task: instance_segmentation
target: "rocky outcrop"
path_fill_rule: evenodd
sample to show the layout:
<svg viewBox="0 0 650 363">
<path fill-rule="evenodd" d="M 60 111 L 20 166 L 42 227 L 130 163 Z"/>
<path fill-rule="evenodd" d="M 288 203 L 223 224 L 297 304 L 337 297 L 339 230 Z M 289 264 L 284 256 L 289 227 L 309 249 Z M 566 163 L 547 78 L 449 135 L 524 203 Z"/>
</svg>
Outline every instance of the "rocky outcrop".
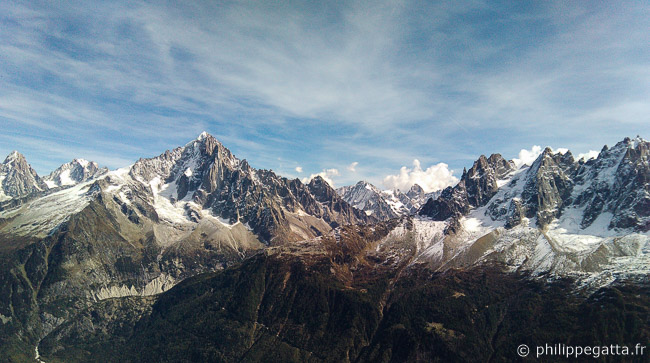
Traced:
<svg viewBox="0 0 650 363">
<path fill-rule="evenodd" d="M 112 298 L 130 296 L 150 296 L 162 293 L 174 286 L 176 282 L 174 278 L 164 273 L 152 280 L 143 287 L 139 289 L 132 285 L 128 287 L 125 285 L 118 286 L 114 285 L 107 287 L 102 287 L 97 291 L 91 294 L 91 298 L 98 301 Z"/>
<path fill-rule="evenodd" d="M 347 224 L 357 224 L 361 221 L 365 223 L 377 221 L 374 217 L 367 215 L 362 211 L 353 207 L 337 194 L 335 190 L 321 177 L 317 176 L 311 180 L 307 187 L 309 191 L 320 205 L 324 207 L 322 214 L 316 214 L 334 227 Z"/>
<path fill-rule="evenodd" d="M 499 187 L 497 181 L 505 178 L 508 174 L 514 170 L 514 163 L 507 161 L 499 154 L 494 154 L 487 158 L 483 155 L 478 159 L 468 171 L 464 170 L 460 181 L 456 186 L 446 188 L 437 199 L 429 199 L 425 205 L 421 208 L 418 214 L 428 216 L 435 220 L 441 221 L 453 217 L 459 217 L 468 213 L 470 209 L 480 207 L 486 204 L 496 193 Z"/>
<path fill-rule="evenodd" d="M 419 185 L 418 184 L 414 184 L 409 190 L 406 194 L 409 198 L 414 199 L 419 199 L 425 196 L 425 192 L 423 188 Z"/>
<path fill-rule="evenodd" d="M 437 199 L 443 191 L 439 190 L 430 192 L 425 192 L 423 188 L 417 184 L 414 184 L 405 195 L 408 199 L 413 208 L 410 214 L 414 214 L 430 199 Z"/>
<path fill-rule="evenodd" d="M 24 156 L 16 151 L 11 152 L 0 166 L 0 180 L 1 184 L 0 197 L 0 201 L 16 198 L 21 198 L 33 193 L 42 191 L 48 188 L 32 167 L 27 162 Z"/>
<path fill-rule="evenodd" d="M 573 182 L 570 176 L 574 173 L 577 167 L 570 152 L 562 153 L 553 153 L 552 149 L 546 148 L 528 170 L 526 181 L 521 197 L 522 203 L 525 209 L 525 213 L 526 217 L 531 218 L 536 217 L 539 226 L 543 226 L 547 225 L 561 214 L 566 205 L 571 203 L 570 197 L 573 189 Z"/>
</svg>

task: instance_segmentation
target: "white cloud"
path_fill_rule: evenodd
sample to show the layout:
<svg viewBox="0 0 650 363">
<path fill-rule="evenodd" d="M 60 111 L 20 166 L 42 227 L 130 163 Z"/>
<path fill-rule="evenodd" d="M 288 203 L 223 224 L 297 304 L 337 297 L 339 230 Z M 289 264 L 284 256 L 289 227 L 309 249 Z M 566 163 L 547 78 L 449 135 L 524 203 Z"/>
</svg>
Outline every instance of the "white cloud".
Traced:
<svg viewBox="0 0 650 363">
<path fill-rule="evenodd" d="M 295 169 L 296 172 L 301 173 L 303 172 L 303 168 L 301 166 L 297 166 Z"/>
<path fill-rule="evenodd" d="M 332 169 L 325 169 L 321 172 L 316 174 L 311 174 L 308 178 L 304 178 L 303 177 L 302 182 L 306 184 L 310 182 L 314 177 L 319 176 L 323 178 L 330 186 L 334 187 L 334 183 L 332 179 L 335 176 L 340 176 L 340 172 L 336 169 L 334 168 L 330 168 Z"/>
<path fill-rule="evenodd" d="M 592 159 L 594 159 L 598 157 L 599 153 L 598 151 L 591 150 L 586 153 L 581 153 L 577 156 L 576 160 L 584 159 L 586 161 Z"/>
<path fill-rule="evenodd" d="M 385 187 L 393 189 L 394 188 L 404 191 L 408 191 L 414 184 L 418 184 L 427 192 L 437 191 L 456 184 L 460 180 L 452 175 L 453 171 L 449 169 L 447 164 L 443 163 L 439 163 L 429 167 L 425 170 L 422 169 L 419 160 L 415 159 L 413 162 L 413 168 L 402 167 L 398 175 L 389 175 L 384 178 L 383 183 Z"/>
<path fill-rule="evenodd" d="M 356 167 L 359 163 L 358 162 L 354 162 L 350 164 L 347 168 L 347 170 L 352 172 L 356 172 Z"/>
<path fill-rule="evenodd" d="M 513 161 L 517 169 L 518 169 L 524 165 L 531 165 L 535 160 L 541 154 L 542 150 L 541 146 L 535 144 L 530 150 L 522 149 L 519 153 L 518 158 L 514 158 Z"/>
<path fill-rule="evenodd" d="M 275 6 L 253 1 L 240 1 L 228 5 L 206 2 L 167 7 L 159 3 L 90 2 L 88 7 L 72 7 L 65 2 L 40 6 L 36 3 L 1 2 L 3 21 L 0 31 L 0 114 L 4 134 L 30 128 L 38 135 L 57 135 L 63 148 L 72 139 L 86 144 L 102 138 L 130 141 L 136 138 L 147 156 L 177 145 L 179 131 L 190 130 L 188 140 L 202 130 L 233 130 L 219 139 L 262 167 L 270 167 L 279 149 L 265 134 L 252 139 L 250 130 L 265 130 L 272 125 L 275 136 L 296 142 L 290 119 L 309 119 L 326 125 L 322 139 L 366 166 L 385 176 L 419 151 L 436 144 L 436 158 L 458 160 L 500 149 L 499 145 L 487 150 L 480 145 L 486 130 L 505 129 L 523 145 L 553 143 L 559 129 L 584 145 L 600 146 L 617 138 L 644 130 L 650 110 L 650 73 L 647 66 L 647 5 L 593 8 L 575 2 L 538 8 L 531 13 L 513 14 L 502 7 L 479 2 L 420 3 L 393 1 L 377 4 L 353 1 L 343 6 L 307 7 Z M 336 142 L 329 132 L 351 126 L 350 135 L 371 135 L 351 142 Z M 294 162 L 315 164 L 324 147 L 315 142 L 310 155 L 300 154 Z M 530 21 L 556 29 L 550 36 L 528 33 Z M 465 22 L 464 15 L 488 12 L 496 22 Z M 105 149 L 127 159 L 136 154 Z M 565 136 L 564 144 L 576 150 L 576 142 Z M 496 30 L 489 43 L 479 35 Z M 246 127 L 229 120 L 248 119 Z M 44 79 L 35 88 L 32 79 Z M 534 39 L 531 47 L 519 46 Z M 260 147 L 273 152 L 259 153 Z"/>
</svg>

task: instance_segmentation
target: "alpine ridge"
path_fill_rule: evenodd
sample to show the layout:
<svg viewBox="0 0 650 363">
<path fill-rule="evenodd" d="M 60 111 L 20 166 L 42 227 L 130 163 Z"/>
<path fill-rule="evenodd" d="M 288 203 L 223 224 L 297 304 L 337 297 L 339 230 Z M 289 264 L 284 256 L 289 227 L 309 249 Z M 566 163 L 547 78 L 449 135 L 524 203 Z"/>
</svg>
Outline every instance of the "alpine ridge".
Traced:
<svg viewBox="0 0 650 363">
<path fill-rule="evenodd" d="M 470 210 L 488 205 L 485 215 L 492 220 L 505 222 L 506 227 L 510 228 L 529 220 L 543 229 L 554 221 L 570 215 L 580 229 L 588 228 L 600 217 L 599 222 L 605 225 L 605 229 L 630 229 L 640 232 L 647 232 L 650 228 L 650 169 L 648 165 L 649 143 L 638 137 L 634 139 L 627 138 L 611 148 L 605 146 L 596 159 L 576 161 L 570 151 L 556 152 L 547 147 L 531 165 L 514 171 L 513 162 L 507 162 L 499 155 L 492 155 L 488 160 L 483 156 L 477 160 L 469 171 L 464 172 L 458 185 L 445 189 L 438 200 L 430 200 L 418 213 L 440 221 L 450 218 L 457 219 L 468 214 Z"/>
<path fill-rule="evenodd" d="M 365 181 L 360 181 L 356 184 L 351 186 L 346 186 L 336 189 L 337 193 L 346 201 L 356 208 L 365 211 L 366 214 L 373 216 L 380 220 L 385 220 L 413 214 L 429 199 L 435 199 L 439 194 L 439 192 L 426 193 L 419 185 L 414 184 L 406 194 L 397 189 L 391 190 L 380 190 L 375 186 Z"/>
<path fill-rule="evenodd" d="M 516 309 L 544 309 L 539 301 L 558 303 L 558 309 L 598 331 L 603 318 L 580 315 L 601 304 L 601 300 L 580 300 L 612 292 L 643 306 L 644 296 L 633 294 L 634 288 L 645 289 L 650 273 L 650 144 L 638 136 L 604 148 L 595 159 L 575 160 L 570 152 L 546 149 L 529 165 L 518 167 L 498 154 L 479 157 L 454 186 L 428 195 L 416 184 L 408 192 L 382 191 L 365 181 L 335 190 L 320 176 L 305 183 L 280 176 L 270 170 L 256 169 L 236 157 L 213 136 L 203 132 L 197 139 L 154 157 L 138 159 L 133 165 L 110 171 L 78 158 L 41 179 L 22 156 L 14 151 L 2 165 L 3 202 L 0 214 L 0 355 L 31 359 L 37 351 L 45 361 L 108 361 L 110 352 L 121 352 L 114 359 L 158 361 L 192 352 L 198 360 L 252 360 L 277 359 L 289 361 L 381 361 L 380 357 L 433 357 L 432 352 L 444 352 L 451 361 L 486 360 L 483 351 L 509 358 L 497 336 L 521 334 Z M 226 338 L 196 346 L 185 346 L 196 334 Z M 630 317 L 635 324 L 648 318 L 647 305 Z M 467 316 L 469 320 L 448 321 L 446 314 Z M 164 332 L 174 332 L 181 340 L 171 342 Z M 476 350 L 473 360 L 460 345 Z M 396 348 L 406 338 L 409 348 Z M 585 304 L 584 310 L 565 304 Z M 620 335 L 624 341 L 641 337 Z"/>
</svg>

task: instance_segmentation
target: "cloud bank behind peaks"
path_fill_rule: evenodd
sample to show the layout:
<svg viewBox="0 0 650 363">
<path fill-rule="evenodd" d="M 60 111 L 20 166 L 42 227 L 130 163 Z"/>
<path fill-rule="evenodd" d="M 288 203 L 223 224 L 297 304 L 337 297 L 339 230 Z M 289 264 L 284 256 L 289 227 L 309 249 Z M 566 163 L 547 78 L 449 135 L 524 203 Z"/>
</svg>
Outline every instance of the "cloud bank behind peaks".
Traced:
<svg viewBox="0 0 650 363">
<path fill-rule="evenodd" d="M 447 164 L 441 163 L 431 166 L 424 170 L 421 167 L 420 160 L 413 159 L 413 168 L 409 168 L 405 166 L 401 167 L 399 174 L 386 176 L 383 181 L 385 187 L 393 189 L 398 189 L 404 192 L 408 191 L 414 184 L 420 185 L 425 192 L 431 192 L 443 189 L 449 186 L 455 185 L 460 180 L 453 175 L 453 170 L 450 170 Z"/>
<path fill-rule="evenodd" d="M 585 153 L 579 153 L 576 158 L 576 160 L 584 159 L 584 161 L 597 158 L 599 156 L 599 152 L 594 150 L 590 150 L 589 152 Z"/>
<path fill-rule="evenodd" d="M 335 187 L 332 177 L 339 176 L 340 176 L 340 173 L 338 169 L 333 168 L 331 169 L 325 169 L 321 172 L 316 174 L 311 174 L 308 178 L 304 178 L 303 177 L 302 182 L 306 184 L 310 182 L 311 180 L 317 176 L 319 176 L 323 178 L 330 186 Z"/>
<path fill-rule="evenodd" d="M 519 153 L 517 158 L 512 159 L 517 169 L 521 168 L 524 165 L 531 165 L 537 158 L 541 154 L 542 150 L 541 146 L 535 144 L 530 150 L 522 149 Z"/>
</svg>

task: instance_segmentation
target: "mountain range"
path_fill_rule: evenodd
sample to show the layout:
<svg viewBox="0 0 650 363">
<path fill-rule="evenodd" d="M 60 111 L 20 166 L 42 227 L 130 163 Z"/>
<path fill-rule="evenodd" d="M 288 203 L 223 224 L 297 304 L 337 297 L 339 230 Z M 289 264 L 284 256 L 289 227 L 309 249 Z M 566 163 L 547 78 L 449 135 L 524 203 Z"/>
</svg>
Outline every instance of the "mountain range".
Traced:
<svg viewBox="0 0 650 363">
<path fill-rule="evenodd" d="M 576 340 L 621 338 L 621 342 L 647 339 L 649 311 L 647 288 L 650 269 L 650 143 L 639 137 L 604 147 L 596 158 L 575 160 L 571 152 L 546 148 L 531 165 L 520 166 L 498 154 L 480 156 L 453 187 L 427 194 L 417 184 L 405 193 L 398 190 L 383 191 L 364 181 L 335 190 L 319 176 L 306 183 L 250 166 L 246 160 L 239 159 L 206 132 L 185 145 L 112 171 L 78 158 L 41 179 L 18 151 L 10 154 L 0 167 L 0 354 L 15 362 L 43 356 L 44 361 L 331 361 L 393 361 L 416 360 L 469 361 L 504 360 L 516 353 L 507 337 L 534 338 L 520 327 L 523 312 L 537 311 L 545 320 L 561 315 L 592 328 L 589 332 L 546 326 L 538 320 L 528 322 L 548 337 L 570 336 Z M 602 330 L 606 317 L 598 315 L 597 305 L 612 313 L 628 314 L 624 326 Z M 603 302 L 612 294 L 625 300 L 625 307 Z M 559 304 L 548 311 L 547 301 Z M 625 324 L 641 326 L 631 332 Z"/>
<path fill-rule="evenodd" d="M 355 208 L 362 210 L 368 215 L 372 216 L 380 220 L 387 220 L 403 216 L 415 214 L 428 199 L 436 199 L 440 193 L 435 191 L 427 193 L 416 183 L 405 194 L 398 189 L 388 190 L 381 190 L 366 181 L 360 181 L 356 184 L 351 186 L 346 186 L 336 189 L 337 193 L 347 202 Z"/>
</svg>

